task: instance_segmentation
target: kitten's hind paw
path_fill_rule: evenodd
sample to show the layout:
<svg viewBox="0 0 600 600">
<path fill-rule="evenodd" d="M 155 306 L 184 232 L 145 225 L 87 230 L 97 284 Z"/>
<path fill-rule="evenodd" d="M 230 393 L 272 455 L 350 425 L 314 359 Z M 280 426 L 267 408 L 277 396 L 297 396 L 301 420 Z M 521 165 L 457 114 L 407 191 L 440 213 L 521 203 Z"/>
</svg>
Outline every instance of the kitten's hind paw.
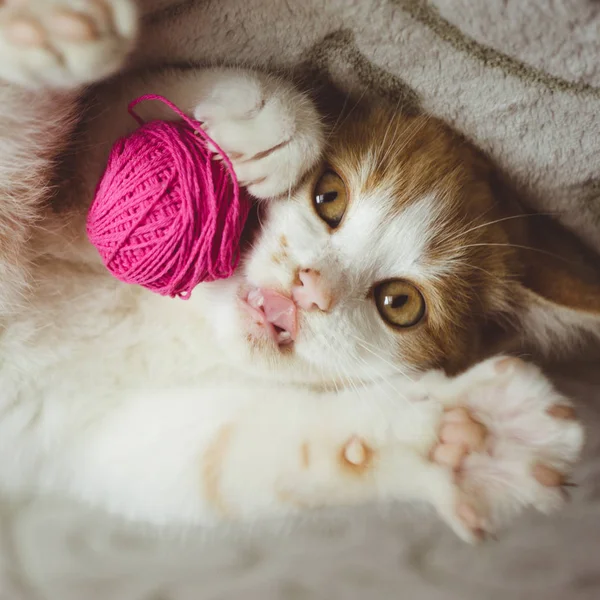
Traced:
<svg viewBox="0 0 600 600">
<path fill-rule="evenodd" d="M 485 362 L 460 377 L 457 383 L 461 391 L 455 406 L 450 406 L 443 417 L 438 441 L 431 453 L 431 460 L 451 470 L 455 481 L 456 495 L 449 504 L 438 507 L 460 536 L 472 541 L 492 534 L 528 506 L 547 514 L 561 507 L 567 498 L 563 487 L 568 484 L 571 468 L 579 457 L 583 444 L 583 428 L 575 419 L 574 408 L 551 385 L 536 367 L 512 358 L 501 358 Z"/>
<path fill-rule="evenodd" d="M 116 72 L 123 64 L 134 43 L 137 31 L 137 13 L 132 0 L 8 0 L 0 3 L 0 78 L 13 83 L 32 88 L 72 88 L 97 81 Z"/>
</svg>

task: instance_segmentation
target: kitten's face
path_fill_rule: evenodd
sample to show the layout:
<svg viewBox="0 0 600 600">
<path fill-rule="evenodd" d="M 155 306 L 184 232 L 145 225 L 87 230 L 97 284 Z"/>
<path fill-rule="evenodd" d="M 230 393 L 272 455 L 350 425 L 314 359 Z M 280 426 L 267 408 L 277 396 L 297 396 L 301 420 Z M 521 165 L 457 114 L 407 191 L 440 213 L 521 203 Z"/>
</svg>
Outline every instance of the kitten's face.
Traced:
<svg viewBox="0 0 600 600">
<path fill-rule="evenodd" d="M 227 349 L 253 370 L 261 365 L 282 376 L 314 381 L 351 378 L 364 380 L 434 367 L 457 370 L 471 363 L 479 352 L 482 331 L 489 314 L 501 312 L 511 304 L 507 285 L 514 261 L 494 200 L 487 184 L 487 165 L 478 155 L 437 122 L 422 117 L 410 118 L 380 111 L 339 130 L 332 141 L 325 162 L 291 198 L 272 203 L 261 216 L 262 227 L 236 278 L 213 285 L 216 331 Z"/>
</svg>

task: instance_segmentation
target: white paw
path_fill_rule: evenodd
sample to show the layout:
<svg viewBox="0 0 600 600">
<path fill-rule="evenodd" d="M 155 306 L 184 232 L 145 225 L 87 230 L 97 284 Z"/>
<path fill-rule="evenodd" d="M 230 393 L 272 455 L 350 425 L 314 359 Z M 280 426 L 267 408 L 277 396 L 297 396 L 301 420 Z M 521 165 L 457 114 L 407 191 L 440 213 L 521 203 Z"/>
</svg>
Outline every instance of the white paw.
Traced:
<svg viewBox="0 0 600 600">
<path fill-rule="evenodd" d="M 13 83 L 32 88 L 48 87 L 57 88 L 71 88 L 97 81 L 118 71 L 133 46 L 137 30 L 137 16 L 133 0 L 0 0 L 0 78 Z"/>
<path fill-rule="evenodd" d="M 456 382 L 460 392 L 454 407 L 449 407 L 442 421 L 438 442 L 431 454 L 433 460 L 453 471 L 457 493 L 450 503 L 438 507 L 456 531 L 464 538 L 472 540 L 494 532 L 527 507 L 548 513 L 561 507 L 567 499 L 563 486 L 568 484 L 570 470 L 579 457 L 583 444 L 583 427 L 575 420 L 573 409 L 568 401 L 558 393 L 536 367 L 514 358 L 498 358 L 484 362 L 460 377 Z"/>
<path fill-rule="evenodd" d="M 204 123 L 205 130 L 228 155 L 233 164 L 238 179 L 256 198 L 272 198 L 288 194 L 320 158 L 324 143 L 323 131 L 319 116 L 311 100 L 288 83 L 276 78 L 257 73 L 232 70 L 216 70 L 208 74 L 203 88 L 204 96 L 195 108 L 194 117 Z"/>
</svg>

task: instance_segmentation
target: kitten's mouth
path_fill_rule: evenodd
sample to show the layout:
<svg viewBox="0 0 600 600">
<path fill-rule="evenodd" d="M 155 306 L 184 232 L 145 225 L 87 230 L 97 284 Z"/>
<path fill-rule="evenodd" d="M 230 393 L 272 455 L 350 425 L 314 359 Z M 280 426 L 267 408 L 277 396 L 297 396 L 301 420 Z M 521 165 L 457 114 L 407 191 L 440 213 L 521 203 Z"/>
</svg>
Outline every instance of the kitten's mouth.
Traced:
<svg viewBox="0 0 600 600">
<path fill-rule="evenodd" d="M 295 302 L 290 298 L 271 289 L 257 288 L 250 290 L 244 299 L 240 300 L 241 306 L 257 325 L 263 329 L 269 337 L 279 346 L 288 346 L 294 342 L 298 334 L 297 315 L 297 308 Z"/>
</svg>

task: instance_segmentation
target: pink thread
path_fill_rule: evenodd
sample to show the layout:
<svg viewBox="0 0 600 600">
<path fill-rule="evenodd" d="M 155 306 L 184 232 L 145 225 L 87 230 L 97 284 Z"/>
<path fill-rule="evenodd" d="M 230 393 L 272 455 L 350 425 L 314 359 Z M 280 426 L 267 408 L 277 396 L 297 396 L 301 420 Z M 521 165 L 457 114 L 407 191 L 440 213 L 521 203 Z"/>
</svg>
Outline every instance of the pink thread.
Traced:
<svg viewBox="0 0 600 600">
<path fill-rule="evenodd" d="M 133 134 L 117 141 L 110 154 L 106 170 L 97 188 L 95 198 L 88 215 L 87 231 L 90 241 L 98 250 L 106 266 L 113 275 L 125 283 L 140 285 L 162 295 L 187 299 L 198 283 L 231 277 L 238 263 L 240 239 L 250 208 L 249 198 L 239 187 L 231 162 L 225 154 L 203 130 L 200 123 L 189 118 L 167 99 L 156 95 L 146 95 L 132 102 L 127 109 L 141 126 Z M 133 110 L 139 103 L 149 100 L 161 101 L 174 111 L 184 122 L 153 121 L 146 124 Z M 223 161 L 214 160 L 207 144 L 212 144 Z"/>
</svg>

